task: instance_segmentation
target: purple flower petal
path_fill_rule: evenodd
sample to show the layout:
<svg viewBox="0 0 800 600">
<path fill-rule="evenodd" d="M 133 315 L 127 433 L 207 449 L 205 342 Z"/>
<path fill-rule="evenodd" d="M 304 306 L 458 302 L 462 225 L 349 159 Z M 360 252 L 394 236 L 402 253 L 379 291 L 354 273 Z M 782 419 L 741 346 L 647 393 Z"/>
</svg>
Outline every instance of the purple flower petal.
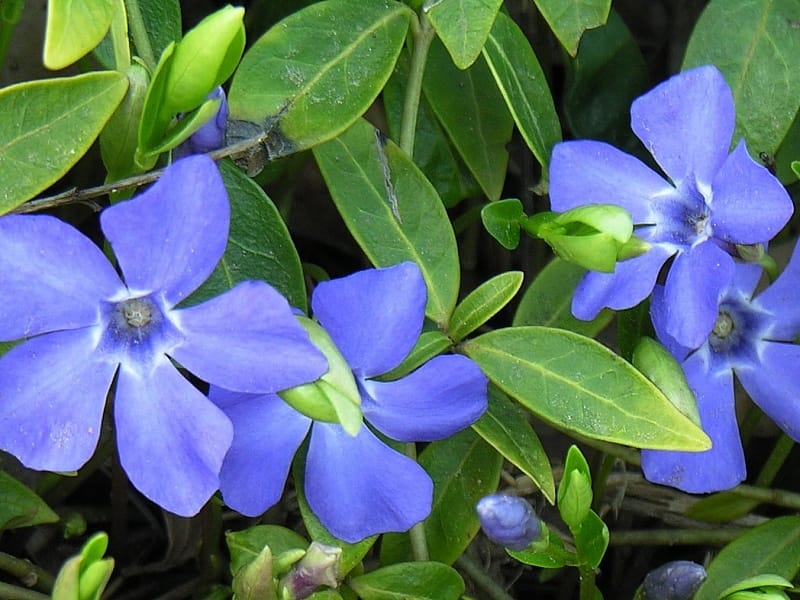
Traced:
<svg viewBox="0 0 800 600">
<path fill-rule="evenodd" d="M 732 92 L 716 67 L 702 66 L 674 76 L 633 102 L 631 109 L 631 127 L 665 172 L 677 186 L 680 182 L 689 181 L 693 187 L 710 189 L 714 176 L 727 157 L 735 123 L 735 110 Z"/>
<path fill-rule="evenodd" d="M 297 321 L 284 297 L 265 282 L 245 281 L 225 293 L 202 304 L 184 309 L 172 311 L 171 316 L 177 327 L 185 335 L 185 341 L 171 350 L 171 356 L 195 374 L 208 382 L 234 391 L 258 393 L 274 392 L 314 380 L 327 371 L 327 360 L 311 343 L 307 333 Z"/>
<path fill-rule="evenodd" d="M 472 424 L 485 412 L 487 405 L 487 380 L 478 366 L 469 358 L 459 355 L 447 355 L 434 358 L 410 374 L 396 381 L 386 382 L 367 380 L 361 382 L 367 394 L 362 404 L 362 410 L 366 419 L 380 431 L 393 439 L 406 442 L 439 440 L 449 436 Z"/>
<path fill-rule="evenodd" d="M 124 365 L 120 367 L 114 404 L 117 441 L 121 464 L 134 486 L 148 498 L 169 512 L 186 517 L 195 515 L 218 488 L 218 474 L 233 437 L 233 427 L 225 414 L 181 376 L 172 364 L 165 358 L 150 371 L 141 373 Z"/>
<path fill-rule="evenodd" d="M 111 265 L 96 245 L 72 227 L 50 216 L 27 216 L 9 215 L 0 219 L 0 289 L 4 295 L 0 306 L 0 340 L 13 340 L 49 331 L 84 327 L 97 323 L 100 316 L 100 300 L 111 298 L 125 289 Z"/>
<path fill-rule="evenodd" d="M 232 445 L 225 458 L 220 473 L 220 487 L 225 503 L 237 512 L 249 516 L 258 516 L 280 500 L 294 455 L 305 437 L 312 421 L 294 409 L 275 394 L 257 395 L 234 393 L 212 386 L 208 397 L 223 410 L 233 423 L 234 433 Z"/>
<path fill-rule="evenodd" d="M 797 299 L 798 290 L 800 290 L 800 244 L 796 244 L 789 262 L 779 277 L 755 299 L 754 304 L 758 307 L 775 315 L 779 315 L 779 318 L 773 319 L 772 327 L 767 333 L 768 339 L 787 341 L 794 340 L 800 333 L 800 303 Z"/>
<path fill-rule="evenodd" d="M 787 192 L 778 179 L 769 172 L 764 166 L 757 163 L 751 158 L 742 140 L 724 163 L 715 178 L 713 185 L 713 209 L 711 219 L 712 229 L 715 237 L 734 243 L 744 244 L 765 243 L 772 239 L 788 221 L 793 212 L 793 204 Z"/>
<path fill-rule="evenodd" d="M 0 448 L 12 453 L 27 467 L 38 470 L 67 471 L 77 470 L 91 457 L 97 444 L 107 393 L 118 365 L 103 360 L 94 353 L 98 334 L 95 327 L 46 334 L 32 339 L 13 348 L 0 359 Z"/>
<path fill-rule="evenodd" d="M 693 349 L 681 345 L 668 333 L 665 328 L 668 317 L 671 313 L 669 305 L 665 302 L 664 295 L 664 287 L 660 285 L 656 285 L 653 290 L 650 305 L 650 311 L 651 321 L 658 339 L 670 352 L 679 362 L 683 362 Z"/>
<path fill-rule="evenodd" d="M 734 366 L 735 373 L 752 399 L 775 423 L 793 439 L 800 440 L 800 369 L 800 346 L 793 344 L 769 342 L 761 342 L 759 350 L 760 364 L 738 366 Z"/>
<path fill-rule="evenodd" d="M 363 378 L 384 374 L 398 365 L 411 351 L 421 332 L 427 295 L 427 289 L 418 266 L 410 261 L 386 268 L 364 270 L 342 278 L 320 283 L 313 293 L 312 306 L 314 315 L 327 331 L 354 372 Z"/>
<path fill-rule="evenodd" d="M 675 189 L 659 175 L 638 159 L 604 142 L 582 140 L 559 143 L 554 148 L 550 168 L 550 194 L 551 210 L 558 212 L 589 204 L 612 204 L 622 207 L 630 213 L 635 224 L 655 223 L 652 198 L 676 194 Z"/>
<path fill-rule="evenodd" d="M 667 275 L 664 293 L 664 312 L 661 316 L 663 329 L 678 342 L 685 347 L 696 348 L 702 345 L 708 337 L 718 316 L 718 304 L 722 291 L 727 288 L 734 276 L 735 266 L 732 258 L 711 241 L 706 241 L 678 254 Z"/>
<path fill-rule="evenodd" d="M 589 272 L 581 281 L 575 291 L 572 304 L 572 312 L 577 319 L 592 320 L 605 306 L 617 310 L 630 308 L 637 305 L 650 294 L 654 286 L 661 267 L 674 252 L 671 246 L 663 245 L 654 245 L 645 254 L 617 263 L 614 273 Z"/>
<path fill-rule="evenodd" d="M 197 155 L 177 161 L 165 170 L 160 179 L 146 191 L 133 199 L 110 207 L 101 214 L 101 226 L 112 246 L 128 286 L 133 292 L 144 294 L 162 290 L 169 305 L 173 306 L 182 300 L 207 279 L 223 254 L 227 243 L 230 210 L 227 194 L 217 167 L 209 157 Z"/>
<path fill-rule="evenodd" d="M 375 534 L 405 531 L 428 516 L 432 506 L 433 485 L 431 479 L 418 463 L 384 445 L 367 427 L 362 427 L 356 437 L 351 437 L 339 426 L 316 422 L 313 426 L 306 465 L 305 490 L 309 506 L 327 529 L 337 538 L 353 543 Z"/>
<path fill-rule="evenodd" d="M 642 467 L 646 478 L 650 481 L 674 487 L 690 493 L 706 493 L 730 489 L 745 479 L 746 472 L 745 461 L 735 414 L 732 372 L 728 368 L 715 372 L 709 372 L 706 363 L 706 351 L 697 351 L 683 365 L 687 379 L 697 398 L 698 408 L 703 429 L 712 441 L 712 449 L 702 452 L 690 452 L 642 450 Z"/>
</svg>

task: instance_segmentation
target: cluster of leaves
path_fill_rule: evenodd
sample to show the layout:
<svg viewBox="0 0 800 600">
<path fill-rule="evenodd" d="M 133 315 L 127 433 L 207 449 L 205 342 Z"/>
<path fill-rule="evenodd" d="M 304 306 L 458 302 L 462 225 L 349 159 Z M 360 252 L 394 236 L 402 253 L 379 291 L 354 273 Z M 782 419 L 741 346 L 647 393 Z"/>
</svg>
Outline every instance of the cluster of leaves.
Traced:
<svg viewBox="0 0 800 600">
<path fill-rule="evenodd" d="M 639 252 L 629 215 L 608 206 L 556 215 L 533 210 L 532 197 L 502 199 L 511 176 L 508 146 L 515 131 L 538 166 L 523 178 L 545 195 L 550 154 L 564 133 L 628 144 L 625 124 L 631 99 L 647 87 L 645 62 L 632 34 L 607 0 L 534 0 L 532 4 L 560 47 L 558 58 L 567 74 L 559 111 L 550 82 L 511 2 L 464 0 L 330 0 L 287 3 L 286 14 L 245 41 L 244 9 L 225 6 L 183 34 L 178 0 L 49 0 L 44 65 L 57 70 L 81 60 L 83 74 L 15 84 L 0 91 L 0 214 L 48 209 L 126 190 L 154 179 L 173 151 L 217 111 L 219 101 L 206 98 L 221 83 L 229 88 L 228 146 L 216 153 L 231 203 L 230 237 L 223 260 L 192 301 L 207 299 L 247 279 L 264 279 L 282 292 L 293 306 L 308 311 L 306 277 L 321 271 L 303 262 L 285 218 L 291 207 L 273 202 L 264 187 L 294 181 L 298 169 L 313 158 L 338 215 L 366 260 L 378 267 L 410 260 L 418 263 L 428 288 L 426 330 L 407 359 L 388 378 L 404 375 L 435 355 L 454 350 L 473 358 L 490 380 L 488 411 L 471 429 L 423 448 L 417 459 L 435 481 L 432 511 L 419 530 L 427 541 L 425 557 L 406 532 L 383 535 L 376 568 L 365 572 L 365 558 L 375 547 L 376 537 L 348 545 L 327 534 L 299 493 L 299 509 L 308 538 L 343 548 L 338 577 L 342 588 L 317 592 L 314 598 L 461 598 L 466 584 L 453 563 L 471 573 L 467 549 L 480 528 L 473 508 L 479 498 L 498 489 L 503 470 L 531 481 L 546 503 L 555 504 L 569 535 L 546 530 L 545 538 L 527 550 L 509 552 L 519 562 L 551 569 L 578 567 L 582 598 L 600 597 L 594 578 L 609 545 L 609 529 L 598 514 L 597 478 L 576 446 L 569 450 L 557 487 L 550 456 L 532 423 L 544 423 L 574 439 L 636 461 L 635 448 L 699 451 L 709 446 L 679 367 L 664 350 L 646 339 L 641 310 L 619 315 L 616 352 L 594 339 L 614 318 L 607 310 L 592 321 L 576 321 L 569 312 L 570 296 L 586 268 L 612 271 L 616 262 Z M 800 76 L 792 61 L 799 49 L 800 5 L 796 0 L 712 0 L 695 25 L 681 67 L 715 63 L 731 83 L 737 106 L 737 132 L 754 152 L 773 157 L 780 179 L 788 185 L 798 178 L 790 166 L 800 154 Z M 723 549 L 711 563 L 697 599 L 735 598 L 753 588 L 777 596 L 800 566 L 800 519 L 782 516 L 757 527 Z M 227 535 L 231 586 L 218 586 L 207 598 L 273 598 L 282 593 L 281 581 L 307 549 L 309 540 L 286 528 L 262 525 Z M 531 273 L 509 269 L 471 286 L 461 270 L 469 242 L 456 234 L 480 224 L 509 251 L 520 246 L 521 233 L 548 243 L 559 257 Z M 59 598 L 98 598 L 112 573 L 102 538 L 92 538 L 78 557 L 65 564 L 55 584 L 40 575 L 34 586 Z M 29 489 L 0 471 L 0 530 L 57 522 L 58 517 Z M 108 185 L 46 198 L 34 198 L 63 179 L 98 139 Z M 718 498 L 711 512 L 726 508 L 731 519 L 753 510 L 756 501 L 734 494 Z M 21 2 L 0 2 L 0 43 L 18 21 Z M 535 275 L 516 304 L 509 322 L 498 325 L 529 274 Z M 47 499 L 52 481 L 38 487 Z"/>
</svg>

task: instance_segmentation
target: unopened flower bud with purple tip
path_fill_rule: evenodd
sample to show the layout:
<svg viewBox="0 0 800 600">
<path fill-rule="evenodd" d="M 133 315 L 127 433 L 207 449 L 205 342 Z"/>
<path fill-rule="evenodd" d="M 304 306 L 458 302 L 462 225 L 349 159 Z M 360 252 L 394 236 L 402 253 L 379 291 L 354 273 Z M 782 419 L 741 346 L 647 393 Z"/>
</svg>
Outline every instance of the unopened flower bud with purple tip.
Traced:
<svg viewBox="0 0 800 600">
<path fill-rule="evenodd" d="M 204 154 L 224 147 L 229 110 L 226 95 L 222 87 L 220 85 L 207 95 L 206 100 L 221 100 L 215 115 L 185 141 L 173 150 L 173 159 L 195 154 Z"/>
<path fill-rule="evenodd" d="M 642 585 L 642 600 L 690 600 L 706 578 L 707 574 L 703 566 L 690 561 L 679 560 L 667 563 L 653 570 L 646 576 Z"/>
<path fill-rule="evenodd" d="M 476 508 L 482 528 L 486 536 L 491 540 L 513 550 L 523 550 L 541 536 L 541 523 L 530 504 L 523 498 L 507 494 L 498 493 L 483 497 L 477 504 Z"/>
<path fill-rule="evenodd" d="M 330 546 L 312 540 L 305 555 L 281 581 L 281 585 L 283 597 L 293 600 L 300 600 L 309 596 L 321 586 L 336 588 L 338 584 L 338 570 L 342 553 L 342 548 Z"/>
</svg>

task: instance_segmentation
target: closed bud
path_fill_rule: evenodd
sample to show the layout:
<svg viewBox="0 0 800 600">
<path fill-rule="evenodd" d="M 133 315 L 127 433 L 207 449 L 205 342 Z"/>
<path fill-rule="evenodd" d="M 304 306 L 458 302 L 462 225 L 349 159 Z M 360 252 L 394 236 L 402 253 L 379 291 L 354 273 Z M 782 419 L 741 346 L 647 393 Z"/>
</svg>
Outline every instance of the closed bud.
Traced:
<svg viewBox="0 0 800 600">
<path fill-rule="evenodd" d="M 286 600 L 300 600 L 306 598 L 322 585 L 335 589 L 338 585 L 338 571 L 342 553 L 342 549 L 313 541 L 303 557 L 281 581 L 282 595 Z"/>
<path fill-rule="evenodd" d="M 483 497 L 476 505 L 476 510 L 484 533 L 490 540 L 513 550 L 523 550 L 541 536 L 541 524 L 532 507 L 524 498 L 507 494 L 498 493 Z"/>
<path fill-rule="evenodd" d="M 706 578 L 707 574 L 703 566 L 693 562 L 680 560 L 667 563 L 653 570 L 646 576 L 642 585 L 642 594 L 643 600 L 690 600 L 694 594 Z"/>
<path fill-rule="evenodd" d="M 225 144 L 225 138 L 229 109 L 225 93 L 223 88 L 219 86 L 207 96 L 207 100 L 220 100 L 216 113 L 206 123 L 173 151 L 173 160 L 189 155 L 207 153 L 222 148 Z"/>
</svg>

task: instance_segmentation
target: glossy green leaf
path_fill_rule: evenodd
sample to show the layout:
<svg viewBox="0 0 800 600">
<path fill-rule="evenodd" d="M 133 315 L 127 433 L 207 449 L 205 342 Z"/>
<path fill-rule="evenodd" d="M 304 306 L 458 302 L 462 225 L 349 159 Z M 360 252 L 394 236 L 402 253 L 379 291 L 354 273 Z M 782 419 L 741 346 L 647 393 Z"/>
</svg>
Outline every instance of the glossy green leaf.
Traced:
<svg viewBox="0 0 800 600">
<path fill-rule="evenodd" d="M 525 217 L 521 201 L 517 199 L 505 199 L 486 204 L 481 211 L 481 220 L 487 232 L 505 248 L 512 251 L 519 245 L 520 237 L 520 223 Z"/>
<path fill-rule="evenodd" d="M 800 106 L 800 71 L 797 67 L 796 57 L 800 54 L 800 39 L 795 24 L 800 22 L 800 4 L 795 0 L 714 0 L 707 6 L 697 23 L 690 39 L 682 68 L 686 69 L 704 64 L 714 64 L 720 69 L 731 87 L 736 105 L 736 130 L 733 141 L 743 136 L 751 153 L 757 157 L 760 152 L 775 154 L 790 127 Z"/>
<path fill-rule="evenodd" d="M 407 357 L 396 368 L 382 376 L 378 379 L 385 381 L 390 381 L 401 377 L 409 373 L 432 358 L 442 353 L 453 345 L 453 341 L 446 335 L 437 329 L 423 332 Z"/>
<path fill-rule="evenodd" d="M 613 317 L 613 313 L 605 309 L 592 321 L 582 321 L 573 317 L 571 311 L 572 298 L 576 287 L 585 274 L 585 269 L 559 258 L 553 258 L 539 273 L 524 293 L 517 308 L 513 321 L 513 326 L 538 325 L 565 329 L 591 337 L 595 336 L 606 327 Z"/>
<path fill-rule="evenodd" d="M 426 13 L 438 35 L 447 49 L 455 65 L 460 69 L 466 69 L 475 61 L 483 47 L 499 9 L 502 4 L 502 0 L 441 0 L 430 6 Z"/>
<path fill-rule="evenodd" d="M 253 561 L 266 546 L 270 547 L 274 556 L 290 550 L 300 549 L 305 550 L 309 542 L 292 530 L 274 525 L 257 525 L 240 531 L 232 531 L 226 532 L 225 537 L 231 558 L 230 565 L 230 571 L 232 575 L 248 563 Z"/>
<path fill-rule="evenodd" d="M 567 63 L 567 77 L 564 101 L 564 114 L 566 123 L 574 136 L 580 138 L 600 139 L 626 149 L 632 149 L 636 141 L 630 130 L 630 103 L 645 90 L 649 82 L 648 74 L 644 59 L 636 42 L 627 27 L 614 10 L 610 12 L 607 25 L 587 32 L 583 37 L 576 57 Z"/>
<path fill-rule="evenodd" d="M 609 532 L 607 527 L 600 517 L 593 511 L 589 511 L 578 527 L 573 532 L 574 539 L 579 560 L 583 564 L 587 564 L 593 568 L 597 568 L 602 560 L 609 543 Z"/>
<path fill-rule="evenodd" d="M 521 286 L 524 276 L 521 271 L 510 271 L 498 275 L 483 283 L 467 295 L 458 305 L 453 312 L 450 322 L 449 333 L 451 338 L 456 342 L 461 340 L 486 322 L 503 308 L 516 294 Z"/>
<path fill-rule="evenodd" d="M 423 86 L 425 97 L 468 168 L 490 200 L 499 199 L 505 179 L 508 160 L 506 145 L 510 140 L 514 121 L 505 106 L 503 98 L 484 59 L 479 57 L 468 69 L 462 71 L 456 68 L 443 45 L 435 39 L 430 48 Z"/>
<path fill-rule="evenodd" d="M 513 464 L 531 479 L 550 503 L 555 503 L 555 485 L 551 466 L 542 443 L 519 407 L 495 386 L 490 384 L 489 389 L 489 402 L 487 410 L 472 427 L 482 438 L 490 444 L 507 460 Z"/>
<path fill-rule="evenodd" d="M 523 563 L 528 565 L 554 569 L 569 565 L 577 565 L 578 563 L 575 553 L 566 550 L 563 542 L 559 536 L 548 529 L 544 532 L 545 538 L 539 542 L 534 543 L 533 547 L 524 550 L 518 551 L 507 549 L 506 552 L 515 559 Z"/>
<path fill-rule="evenodd" d="M 137 0 L 149 47 L 149 55 L 153 57 L 152 66 L 167 46 L 172 42 L 178 42 L 182 36 L 181 10 L 179 0 Z M 137 47 L 138 53 L 143 54 L 143 50 Z"/>
<path fill-rule="evenodd" d="M 13 85 L 0 90 L 0 180 L 4 181 L 0 189 L 0 214 L 6 213 L 57 181 L 86 153 L 126 93 L 128 81 L 124 74 L 115 72 L 94 72 L 73 77 L 34 81 Z"/>
<path fill-rule="evenodd" d="M 557 38 L 571 56 L 575 56 L 579 42 L 584 31 L 604 24 L 608 16 L 612 0 L 533 0 Z"/>
<path fill-rule="evenodd" d="M 85 55 L 101 42 L 109 28 L 115 11 L 121 8 L 116 0 L 48 0 L 47 18 L 44 49 L 44 63 L 47 68 L 57 70 L 67 67 Z"/>
<path fill-rule="evenodd" d="M 703 431 L 677 410 L 657 387 L 627 362 L 594 340 L 568 331 L 543 327 L 514 327 L 493 331 L 463 343 L 467 354 L 476 361 L 491 381 L 542 419 L 563 429 L 593 438 L 643 448 L 686 450 L 703 450 L 710 447 L 710 441 Z"/>
<path fill-rule="evenodd" d="M 37 524 L 58 522 L 59 518 L 40 497 L 29 488 L 0 469 L 0 531 L 16 528 L 32 526 Z"/>
<path fill-rule="evenodd" d="M 777 518 L 752 529 L 723 548 L 707 568 L 707 578 L 694 595 L 694 600 L 717 600 L 724 590 L 749 577 L 764 574 L 774 574 L 792 581 L 800 568 L 800 517 L 794 516 Z"/>
<path fill-rule="evenodd" d="M 106 181 L 115 181 L 135 174 L 138 170 L 135 160 L 135 153 L 138 143 L 138 132 L 144 100 L 149 82 L 149 76 L 145 67 L 137 63 L 133 63 L 125 72 L 129 83 L 127 92 L 122 102 L 108 121 L 99 138 L 101 156 L 107 172 Z"/>
<path fill-rule="evenodd" d="M 434 562 L 409 562 L 386 566 L 349 580 L 347 584 L 364 600 L 427 600 L 458 600 L 466 588 L 460 575 L 449 566 Z"/>
<path fill-rule="evenodd" d="M 377 0 L 365 3 L 361 0 L 327 0 L 299 10 L 271 28 L 248 50 L 234 77 L 228 98 L 232 119 L 251 122 L 268 134 L 265 143 L 270 158 L 276 158 L 327 141 L 345 130 L 373 103 L 391 74 L 405 39 L 411 13 L 407 5 L 389 0 Z"/>
<path fill-rule="evenodd" d="M 364 120 L 360 120 L 339 137 L 312 150 L 340 214 L 351 233 L 375 266 L 387 266 L 410 260 L 418 263 L 428 288 L 426 314 L 440 326 L 445 327 L 457 300 L 460 272 L 455 236 L 447 214 L 434 188 L 404 152 Z"/>
<path fill-rule="evenodd" d="M 504 13 L 499 13 L 483 50 L 483 54 L 519 130 L 528 147 L 542 166 L 542 178 L 546 183 L 552 147 L 561 140 L 561 129 L 548 83 L 536 56 L 526 36 L 515 22 Z"/>
<path fill-rule="evenodd" d="M 194 304 L 219 295 L 245 280 L 264 280 L 271 284 L 286 297 L 291 305 L 307 312 L 307 303 L 305 285 L 300 260 L 285 223 L 276 207 L 263 191 L 232 162 L 223 160 L 219 166 L 231 203 L 231 220 L 229 237 L 225 253 L 210 277 L 190 298 L 189 303 Z"/>
</svg>

